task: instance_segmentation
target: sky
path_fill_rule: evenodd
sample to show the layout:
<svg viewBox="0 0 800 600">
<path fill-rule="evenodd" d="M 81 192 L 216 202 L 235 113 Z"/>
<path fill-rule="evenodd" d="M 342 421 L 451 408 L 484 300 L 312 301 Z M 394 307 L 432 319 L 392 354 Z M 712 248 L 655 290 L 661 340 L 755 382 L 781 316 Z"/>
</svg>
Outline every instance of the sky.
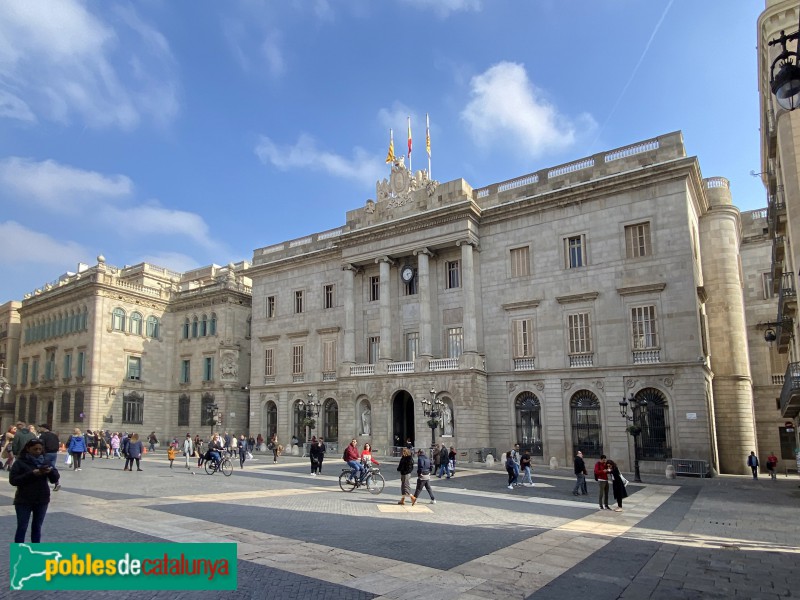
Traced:
<svg viewBox="0 0 800 600">
<path fill-rule="evenodd" d="M 698 157 L 703 175 L 729 178 L 734 202 L 742 211 L 767 206 L 760 172 L 756 22 L 765 4 L 758 0 L 317 0 L 138 1 L 10 0 L 0 3 L 0 303 L 18 299 L 103 254 L 108 264 L 121 267 L 145 261 L 180 272 L 201 266 L 251 260 L 255 249 L 341 226 L 348 212 L 375 197 L 375 182 L 389 175 L 385 159 L 392 128 L 396 155 L 407 153 L 407 119 L 411 117 L 413 170 L 426 169 L 425 118 L 430 118 L 431 175 L 441 182 L 462 178 L 478 188 L 681 129 L 688 155 Z"/>
</svg>

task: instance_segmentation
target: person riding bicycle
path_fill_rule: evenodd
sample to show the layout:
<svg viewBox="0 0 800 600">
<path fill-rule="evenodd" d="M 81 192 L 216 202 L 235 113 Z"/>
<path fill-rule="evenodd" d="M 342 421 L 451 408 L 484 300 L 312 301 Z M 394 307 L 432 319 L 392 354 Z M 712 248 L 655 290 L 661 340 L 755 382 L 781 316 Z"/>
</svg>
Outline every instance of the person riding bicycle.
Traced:
<svg viewBox="0 0 800 600">
<path fill-rule="evenodd" d="M 363 482 L 366 478 L 366 477 L 370 472 L 372 464 L 379 465 L 381 464 L 372 458 L 371 444 L 365 442 L 363 450 L 360 457 L 361 461 L 362 470 L 360 480 Z"/>
<path fill-rule="evenodd" d="M 351 468 L 351 472 L 348 481 L 360 479 L 360 475 L 362 470 L 362 466 L 359 461 L 360 457 L 357 445 L 357 440 L 353 438 L 351 442 L 346 448 L 343 455 L 343 459 Z"/>
<path fill-rule="evenodd" d="M 206 461 L 213 460 L 216 468 L 218 469 L 220 465 L 221 459 L 222 443 L 218 434 L 214 434 L 209 444 L 204 458 Z"/>
</svg>

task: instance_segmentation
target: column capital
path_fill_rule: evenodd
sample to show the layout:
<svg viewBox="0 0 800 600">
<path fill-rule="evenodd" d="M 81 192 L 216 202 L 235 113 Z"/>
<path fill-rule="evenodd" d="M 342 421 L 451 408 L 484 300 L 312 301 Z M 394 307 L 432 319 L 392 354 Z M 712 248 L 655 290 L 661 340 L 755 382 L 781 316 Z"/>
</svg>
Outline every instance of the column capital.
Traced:
<svg viewBox="0 0 800 600">
<path fill-rule="evenodd" d="M 435 253 L 428 248 L 427 247 L 423 247 L 423 248 L 412 251 L 414 256 L 425 255 L 431 258 L 435 257 Z"/>
<path fill-rule="evenodd" d="M 356 272 L 357 274 L 360 269 L 356 266 L 350 263 L 349 263 L 342 265 L 342 270 L 345 271 L 351 271 L 355 274 Z"/>
<path fill-rule="evenodd" d="M 465 245 L 472 246 L 475 251 L 480 251 L 480 246 L 478 241 L 470 238 L 465 239 L 457 240 L 455 246 L 460 247 Z"/>
<path fill-rule="evenodd" d="M 375 263 L 378 264 L 382 263 L 386 263 L 391 266 L 396 262 L 387 256 L 383 256 L 375 259 Z"/>
</svg>

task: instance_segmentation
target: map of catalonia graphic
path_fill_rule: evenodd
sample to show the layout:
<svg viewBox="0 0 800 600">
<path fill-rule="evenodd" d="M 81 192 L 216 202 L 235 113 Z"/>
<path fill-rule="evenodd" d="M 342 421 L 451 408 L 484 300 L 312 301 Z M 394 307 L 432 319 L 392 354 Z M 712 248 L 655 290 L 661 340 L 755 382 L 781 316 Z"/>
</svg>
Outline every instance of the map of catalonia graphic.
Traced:
<svg viewBox="0 0 800 600">
<path fill-rule="evenodd" d="M 10 586 L 12 590 L 23 590 L 25 582 L 31 579 L 39 577 L 45 577 L 46 573 L 45 565 L 47 560 L 61 560 L 62 554 L 56 551 L 44 552 L 33 550 L 29 544 L 18 544 L 19 555 L 15 564 L 11 567 L 10 580 Z"/>
</svg>

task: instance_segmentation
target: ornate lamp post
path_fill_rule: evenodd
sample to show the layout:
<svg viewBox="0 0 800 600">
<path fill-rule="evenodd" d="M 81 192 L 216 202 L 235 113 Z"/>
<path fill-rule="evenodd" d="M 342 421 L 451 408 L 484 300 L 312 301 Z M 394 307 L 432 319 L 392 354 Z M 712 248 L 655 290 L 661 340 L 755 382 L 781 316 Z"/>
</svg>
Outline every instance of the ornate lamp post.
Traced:
<svg viewBox="0 0 800 600">
<path fill-rule="evenodd" d="M 444 402 L 436 397 L 437 393 L 434 387 L 430 391 L 431 399 L 423 398 L 421 402 L 423 406 L 424 415 L 428 418 L 427 424 L 431 429 L 432 438 L 431 445 L 432 452 L 435 447 L 435 429 L 440 426 L 440 421 L 444 405 Z"/>
<path fill-rule="evenodd" d="M 305 402 L 301 400 L 297 403 L 304 415 L 303 422 L 304 427 L 306 430 L 306 443 L 309 439 L 311 430 L 315 429 L 316 423 L 315 419 L 320 414 L 321 403 L 315 402 L 313 393 L 309 392 L 307 395 L 309 399 Z"/>
<path fill-rule="evenodd" d="M 780 107 L 791 112 L 800 106 L 800 57 L 797 48 L 793 51 L 787 49 L 787 42 L 793 41 L 797 43 L 800 36 L 800 24 L 798 30 L 788 35 L 782 30 L 779 37 L 768 42 L 769 46 L 780 44 L 782 49 L 773 62 L 770 71 L 770 87 Z"/>
<path fill-rule="evenodd" d="M 641 400 L 637 401 L 631 392 L 629 399 L 624 398 L 619 402 L 621 417 L 632 423 L 627 427 L 627 431 L 634 439 L 634 482 L 641 482 L 639 463 L 640 446 L 639 448 L 638 438 L 642 431 L 642 419 L 647 408 L 647 404 L 645 400 Z M 628 407 L 631 406 L 632 415 L 628 417 Z"/>
</svg>

